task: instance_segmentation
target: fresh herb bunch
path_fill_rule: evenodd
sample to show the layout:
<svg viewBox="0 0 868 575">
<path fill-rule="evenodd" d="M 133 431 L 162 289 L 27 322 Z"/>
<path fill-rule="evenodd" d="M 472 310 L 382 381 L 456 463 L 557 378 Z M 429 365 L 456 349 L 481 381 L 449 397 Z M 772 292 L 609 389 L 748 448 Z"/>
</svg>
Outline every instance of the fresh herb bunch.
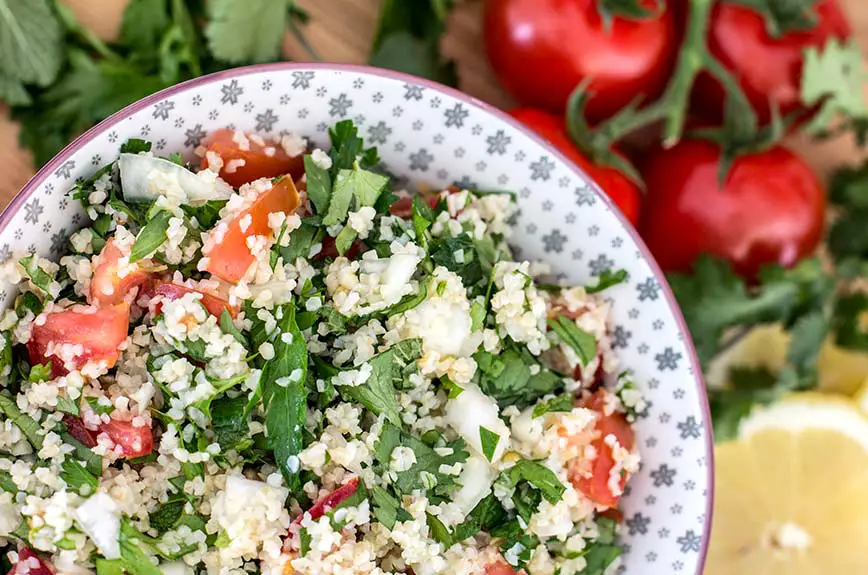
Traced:
<svg viewBox="0 0 868 575">
<path fill-rule="evenodd" d="M 242 64 L 280 60 L 286 28 L 300 36 L 299 27 L 308 18 L 293 0 L 132 0 L 125 9 L 119 40 L 106 43 L 78 23 L 67 6 L 50 0 L 2 1 L 8 16 L 0 20 L 0 40 L 7 51 L 0 65 L 0 98 L 12 107 L 12 115 L 22 124 L 21 143 L 32 151 L 36 165 L 42 165 L 78 134 L 127 105 L 161 89 L 200 75 Z"/>
</svg>

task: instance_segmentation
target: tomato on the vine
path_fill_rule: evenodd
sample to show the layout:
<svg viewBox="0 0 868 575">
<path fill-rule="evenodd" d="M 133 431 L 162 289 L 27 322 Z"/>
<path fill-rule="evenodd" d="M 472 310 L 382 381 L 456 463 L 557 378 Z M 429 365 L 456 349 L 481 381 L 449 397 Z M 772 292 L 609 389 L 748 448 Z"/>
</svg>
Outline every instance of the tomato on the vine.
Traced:
<svg viewBox="0 0 868 575">
<path fill-rule="evenodd" d="M 529 108 L 518 108 L 508 112 L 514 117 L 546 140 L 582 169 L 611 199 L 634 226 L 638 223 L 641 203 L 641 192 L 636 184 L 615 168 L 595 165 L 574 145 L 567 132 L 562 118 L 540 110 Z"/>
<path fill-rule="evenodd" d="M 851 35 L 852 30 L 837 0 L 821 0 L 813 7 L 816 17 L 816 25 L 810 29 L 786 32 L 775 38 L 769 32 L 763 15 L 750 7 L 730 2 L 717 2 L 713 9 L 708 41 L 711 53 L 735 76 L 758 115 L 760 122 L 767 124 L 771 116 L 770 101 L 775 103 L 782 115 L 805 112 L 800 96 L 801 80 L 805 49 L 811 47 L 821 48 L 832 38 L 843 39 Z M 699 77 L 696 87 L 696 104 L 718 118 L 723 116 L 724 91 L 718 82 L 705 73 Z"/>
<path fill-rule="evenodd" d="M 489 61 L 502 84 L 522 105 L 540 107 L 562 113 L 572 90 L 586 79 L 591 79 L 589 89 L 592 93 L 586 112 L 592 123 L 608 117 L 642 95 L 652 99 L 661 92 L 669 77 L 677 44 L 677 33 L 673 14 L 663 1 L 644 0 L 643 4 L 654 12 L 649 18 L 630 20 L 615 15 L 608 26 L 599 11 L 600 0 L 488 0 L 485 9 L 484 32 Z"/>
<path fill-rule="evenodd" d="M 737 273 L 752 279 L 763 264 L 775 263 L 791 266 L 814 250 L 821 239 L 824 223 L 826 200 L 821 183 L 808 165 L 784 147 L 776 146 L 764 151 L 735 158 L 722 188 L 718 181 L 722 152 L 715 143 L 687 138 L 671 149 L 655 149 L 650 152 L 642 173 L 648 191 L 639 228 L 644 240 L 664 271 L 687 271 L 699 255 L 706 252 L 724 258 L 732 263 Z"/>
</svg>

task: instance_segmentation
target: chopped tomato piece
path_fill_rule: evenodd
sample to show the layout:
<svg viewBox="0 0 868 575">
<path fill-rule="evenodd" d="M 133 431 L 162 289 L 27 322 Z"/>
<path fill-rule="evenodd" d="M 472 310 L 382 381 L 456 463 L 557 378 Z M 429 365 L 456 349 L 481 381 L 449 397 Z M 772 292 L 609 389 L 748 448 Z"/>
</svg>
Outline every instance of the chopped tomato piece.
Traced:
<svg viewBox="0 0 868 575">
<path fill-rule="evenodd" d="M 300 178 L 304 173 L 303 154 L 290 157 L 280 144 L 264 145 L 247 136 L 236 136 L 236 131 L 224 128 L 215 131 L 208 137 L 206 145 L 206 154 L 201 163 L 202 168 L 209 168 L 208 152 L 213 152 L 223 161 L 219 173 L 220 177 L 235 188 L 263 177 L 271 178 L 290 173 L 294 179 Z"/>
<path fill-rule="evenodd" d="M 90 288 L 90 301 L 104 306 L 118 303 L 122 301 L 129 291 L 145 282 L 150 274 L 145 271 L 137 269 L 128 273 L 123 272 L 119 273 L 119 260 L 130 254 L 123 252 L 112 238 L 107 241 L 97 260 Z"/>
<path fill-rule="evenodd" d="M 319 261 L 335 258 L 339 256 L 335 242 L 335 238 L 327 235 L 321 241 L 322 248 L 312 259 Z M 345 253 L 344 256 L 352 261 L 364 248 L 364 244 L 360 240 L 356 240 Z"/>
<path fill-rule="evenodd" d="M 100 432 L 106 433 L 116 445 L 120 446 L 123 452 L 124 456 L 130 458 L 139 457 L 150 454 L 153 449 L 154 440 L 150 426 L 144 426 L 136 427 L 130 422 L 111 419 L 109 423 L 103 423 L 100 427 Z"/>
<path fill-rule="evenodd" d="M 228 311 L 231 316 L 235 317 L 237 310 L 227 301 L 214 295 L 168 281 L 160 281 L 155 285 L 151 291 L 151 295 L 158 295 L 167 300 L 172 300 L 179 299 L 188 293 L 197 293 L 202 294 L 201 302 L 208 312 L 212 315 L 219 318 L 224 310 Z M 154 311 L 159 314 L 159 308 Z"/>
<path fill-rule="evenodd" d="M 356 493 L 359 485 L 359 478 L 355 477 L 346 483 L 332 492 L 318 500 L 308 511 L 313 521 L 319 520 L 326 512 L 335 507 Z M 304 515 L 295 518 L 295 523 L 300 524 Z"/>
<path fill-rule="evenodd" d="M 65 310 L 46 314 L 44 323 L 38 324 L 34 321 L 30 339 L 27 344 L 31 364 L 42 364 L 52 361 L 52 372 L 55 377 L 66 374 L 70 368 L 80 368 L 89 361 L 105 361 L 109 367 L 113 367 L 119 356 L 119 347 L 127 337 L 130 313 L 130 303 L 121 303 L 108 307 L 76 306 Z M 71 351 L 65 363 L 60 354 L 67 353 L 58 347 L 65 344 L 80 345 L 80 349 Z"/>
<path fill-rule="evenodd" d="M 504 561 L 498 561 L 486 565 L 485 570 L 485 575 L 517 575 L 517 572 L 508 564 Z"/>
<path fill-rule="evenodd" d="M 18 560 L 7 575 L 53 575 L 54 571 L 50 566 L 32 551 L 29 548 L 25 547 L 18 551 Z"/>
<path fill-rule="evenodd" d="M 272 233 L 269 223 L 269 214 L 274 212 L 293 213 L 299 204 L 299 195 L 291 178 L 284 177 L 258 196 L 252 205 L 229 221 L 221 221 L 213 231 L 203 251 L 207 259 L 207 271 L 228 282 L 236 283 L 242 279 L 255 258 L 246 242 L 249 236 L 267 236 Z M 242 221 L 245 227 L 242 231 Z"/>
<path fill-rule="evenodd" d="M 82 419 L 78 417 L 69 414 L 65 414 L 62 421 L 66 425 L 68 433 L 74 438 L 83 444 L 88 447 L 94 447 L 98 444 L 91 431 L 87 429 Z"/>
<path fill-rule="evenodd" d="M 604 414 L 604 392 L 600 390 L 581 403 L 582 406 L 598 412 L 599 416 L 596 425 L 597 436 L 591 443 L 596 453 L 595 459 L 591 462 L 590 475 L 580 472 L 578 459 L 571 462 L 569 468 L 570 480 L 574 486 L 597 505 L 612 508 L 617 506 L 621 496 L 613 493 L 609 486 L 610 473 L 615 465 L 612 447 L 606 443 L 605 438 L 612 434 L 623 449 L 632 450 L 635 443 L 634 431 L 622 413 Z M 619 486 L 622 491 L 627 481 L 627 474 L 622 474 Z"/>
</svg>

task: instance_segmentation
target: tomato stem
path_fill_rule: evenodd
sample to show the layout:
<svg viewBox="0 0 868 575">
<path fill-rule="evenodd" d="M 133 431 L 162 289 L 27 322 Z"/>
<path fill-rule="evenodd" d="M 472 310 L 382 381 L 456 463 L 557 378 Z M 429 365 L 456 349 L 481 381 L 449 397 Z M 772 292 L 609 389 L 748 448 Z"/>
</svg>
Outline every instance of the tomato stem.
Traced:
<svg viewBox="0 0 868 575">
<path fill-rule="evenodd" d="M 662 95 L 656 101 L 641 107 L 635 101 L 595 128 L 591 127 L 584 118 L 584 109 L 589 97 L 586 82 L 577 87 L 569 101 L 567 111 L 567 130 L 577 146 L 599 163 L 608 164 L 623 170 L 626 161 L 611 152 L 614 146 L 627 135 L 639 129 L 662 121 L 662 145 L 667 148 L 675 146 L 683 137 L 690 95 L 696 80 L 701 72 L 706 71 L 720 82 L 726 94 L 728 108 L 735 111 L 741 125 L 756 128 L 756 116 L 746 96 L 737 82 L 723 65 L 715 59 L 708 48 L 707 39 L 712 10 L 717 0 L 691 0 L 686 32 L 678 56 L 674 73 Z M 633 180 L 636 173 L 635 168 L 628 166 L 625 171 Z"/>
</svg>

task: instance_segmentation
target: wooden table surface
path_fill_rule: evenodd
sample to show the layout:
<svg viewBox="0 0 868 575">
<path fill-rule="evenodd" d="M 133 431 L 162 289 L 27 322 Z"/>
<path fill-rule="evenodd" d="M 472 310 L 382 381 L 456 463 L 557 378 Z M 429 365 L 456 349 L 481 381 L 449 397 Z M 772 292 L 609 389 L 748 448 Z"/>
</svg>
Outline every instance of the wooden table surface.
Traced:
<svg viewBox="0 0 868 575">
<path fill-rule="evenodd" d="M 379 8 L 379 0 L 299 0 L 299 4 L 311 14 L 311 21 L 306 28 L 307 38 L 325 60 L 346 63 L 361 63 L 365 61 Z M 508 95 L 501 90 L 487 65 L 481 39 L 481 18 L 482 0 L 463 0 L 450 19 L 449 30 L 443 44 L 443 51 L 458 62 L 461 89 L 474 96 L 500 107 L 507 107 L 512 103 Z M 0 207 L 4 207 L 33 174 L 34 167 L 28 154 L 17 147 L 17 127 L 4 112 L 0 116 L 0 161 L 5 167 L 6 176 L 0 182 Z M 103 38 L 111 38 L 117 33 L 123 9 L 128 0 L 62 0 L 73 8 L 80 20 Z M 841 139 L 819 145 L 796 139 L 789 143 L 821 173 L 826 174 L 830 168 L 843 163 L 858 161 L 865 153 L 857 151 L 851 140 Z M 868 55 L 868 0 L 840 0 L 848 13 L 864 54 Z M 303 59 L 305 52 L 288 36 L 285 45 L 285 53 L 290 58 Z"/>
</svg>

